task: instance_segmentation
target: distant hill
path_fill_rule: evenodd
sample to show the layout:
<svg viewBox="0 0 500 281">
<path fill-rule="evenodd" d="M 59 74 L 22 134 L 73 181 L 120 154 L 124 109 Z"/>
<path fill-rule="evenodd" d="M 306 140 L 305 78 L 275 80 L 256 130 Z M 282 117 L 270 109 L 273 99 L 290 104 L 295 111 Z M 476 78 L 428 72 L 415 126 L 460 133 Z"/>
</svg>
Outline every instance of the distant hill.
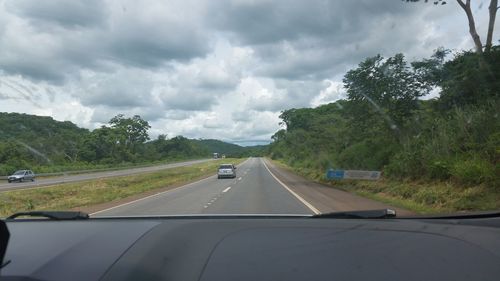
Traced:
<svg viewBox="0 0 500 281">
<path fill-rule="evenodd" d="M 202 146 L 207 148 L 211 153 L 217 152 L 217 153 L 229 155 L 236 154 L 240 153 L 244 151 L 244 147 L 235 144 L 224 142 L 219 140 L 211 139 L 202 139 L 196 141 Z"/>
<path fill-rule="evenodd" d="M 57 121 L 50 117 L 16 113 L 4 113 L 0 112 L 0 174 L 4 175 L 14 170 L 26 167 L 32 167 L 36 165 L 50 165 L 76 161 L 82 141 L 88 137 L 90 131 L 79 127 L 70 121 Z"/>
<path fill-rule="evenodd" d="M 78 135 L 81 136 L 89 133 L 89 130 L 81 128 L 69 121 L 57 121 L 50 117 L 15 113 L 8 113 L 0 112 L 0 140 L 14 139 L 19 141 L 28 142 L 32 142 L 38 139 L 49 138 L 53 138 L 57 136 L 65 137 Z"/>
<path fill-rule="evenodd" d="M 228 157 L 237 157 L 258 156 L 262 156 L 267 149 L 268 145 L 263 145 L 251 146 L 245 147 L 230 143 L 214 139 L 199 139 L 201 140 L 196 140 L 200 145 L 206 148 L 213 153 L 217 152 L 217 153 L 226 155 Z"/>
</svg>

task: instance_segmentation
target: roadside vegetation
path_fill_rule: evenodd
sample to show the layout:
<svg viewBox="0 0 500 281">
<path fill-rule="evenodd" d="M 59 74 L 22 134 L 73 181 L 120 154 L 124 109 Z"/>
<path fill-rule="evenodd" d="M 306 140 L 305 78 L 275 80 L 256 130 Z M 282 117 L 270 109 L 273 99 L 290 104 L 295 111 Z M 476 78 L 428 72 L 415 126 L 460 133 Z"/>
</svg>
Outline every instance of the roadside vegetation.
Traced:
<svg viewBox="0 0 500 281">
<path fill-rule="evenodd" d="M 124 168 L 192 159 L 211 158 L 214 151 L 229 157 L 242 157 L 257 153 L 262 153 L 263 149 L 256 147 L 244 147 L 216 140 L 190 139 L 180 136 L 169 138 L 165 135 L 160 135 L 155 139 L 151 141 L 148 131 L 150 127 L 148 122 L 137 115 L 129 118 L 119 114 L 111 119 L 108 124 L 92 131 L 78 127 L 69 121 L 62 122 L 46 117 L 15 113 L 0 113 L 0 176 L 8 175 L 19 169 L 32 169 L 36 174 L 60 172 L 116 168 Z"/>
<path fill-rule="evenodd" d="M 313 180 L 326 182 L 325 173 L 327 169 L 351 169 L 382 170 L 384 180 L 377 182 L 327 182 L 333 185 L 381 200 L 393 201 L 417 211 L 429 212 L 500 209 L 500 98 L 500 46 L 494 46 L 490 51 L 482 53 L 468 51 L 456 53 L 449 60 L 450 50 L 438 49 L 432 57 L 409 63 L 402 53 L 386 58 L 378 55 L 366 59 L 344 76 L 345 99 L 314 108 L 289 109 L 281 113 L 283 129 L 274 134 L 269 150 L 270 157 L 281 161 L 299 173 Z M 439 96 L 429 100 L 420 99 L 432 92 Z"/>
<path fill-rule="evenodd" d="M 172 168 L 157 172 L 126 176 L 109 178 L 57 185 L 40 188 L 38 188 L 0 192 L 0 217 L 4 217 L 17 212 L 35 210 L 65 210 L 77 208 L 83 208 L 102 203 L 114 202 L 128 197 L 154 191 L 160 189 L 170 186 L 178 186 L 216 173 L 217 166 L 223 162 L 238 164 L 247 159 L 222 159 L 205 163 L 197 164 L 191 166 Z"/>
</svg>

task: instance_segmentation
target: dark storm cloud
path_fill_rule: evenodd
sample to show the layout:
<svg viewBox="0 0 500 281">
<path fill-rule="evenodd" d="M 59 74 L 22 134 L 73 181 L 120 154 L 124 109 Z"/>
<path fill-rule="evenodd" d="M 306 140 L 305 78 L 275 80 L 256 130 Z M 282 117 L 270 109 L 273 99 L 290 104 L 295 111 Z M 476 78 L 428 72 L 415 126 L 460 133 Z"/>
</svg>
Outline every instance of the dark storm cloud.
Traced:
<svg viewBox="0 0 500 281">
<path fill-rule="evenodd" d="M 63 0 L 45 0 L 41 1 L 37 0 L 17 0 L 7 2 L 6 6 L 8 10 L 16 14 L 27 18 L 37 24 L 51 23 L 52 24 L 69 28 L 96 26 L 104 24 L 106 20 L 107 11 L 107 7 L 103 1 L 95 0 L 73 0 L 69 1 Z"/>
<path fill-rule="evenodd" d="M 186 61 L 196 57 L 204 56 L 209 50 L 207 41 L 208 39 L 198 27 L 180 22 L 145 22 L 138 19 L 129 19 L 118 22 L 114 28 L 108 33 L 109 39 L 106 46 L 109 57 L 119 63 L 146 68 L 157 67 L 170 60 L 175 61 Z"/>
<path fill-rule="evenodd" d="M 282 1 L 230 1 L 223 7 L 218 7 L 219 11 L 214 11 L 215 17 L 213 23 L 218 29 L 225 30 L 240 44 L 252 46 L 261 62 L 256 74 L 268 77 L 290 79 L 324 79 L 345 71 L 347 66 L 352 66 L 368 56 L 373 56 L 379 53 L 391 55 L 397 52 L 412 51 L 417 45 L 423 30 L 422 11 L 427 9 L 438 9 L 428 5 L 408 4 L 401 1 L 388 0 L 378 1 L 367 0 L 353 1 Z M 448 7 L 438 7 L 442 10 Z"/>
<path fill-rule="evenodd" d="M 284 41 L 294 41 L 303 37 L 313 37 L 330 38 L 332 42 L 343 42 L 362 37 L 364 32 L 370 32 L 365 26 L 389 15 L 411 13 L 412 9 L 399 1 L 389 0 L 375 1 L 371 0 L 349 1 L 294 1 L 284 0 L 272 1 L 228 1 L 212 6 L 218 10 L 213 11 L 213 23 L 218 29 L 232 32 L 245 44 L 252 45 L 274 43 Z"/>
<path fill-rule="evenodd" d="M 164 67 L 166 63 L 176 61 L 186 62 L 193 58 L 204 56 L 209 50 L 210 41 L 200 22 L 178 17 L 170 3 L 152 3 L 146 7 L 137 7 L 134 1 L 130 1 L 128 10 L 113 2 L 95 1 L 31 1 L 24 0 L 6 2 L 6 13 L 10 20 L 0 20 L 6 24 L 0 28 L 0 68 L 7 74 L 17 74 L 36 80 L 44 80 L 56 84 L 64 83 L 68 77 L 78 76 L 80 70 L 87 69 L 98 71 L 110 71 L 105 69 L 111 63 L 116 65 L 131 66 L 147 69 Z M 191 7 L 182 7 L 187 14 Z"/>
<path fill-rule="evenodd" d="M 253 69 L 256 75 L 288 79 L 322 79 L 332 76 L 332 72 L 343 71 L 346 64 L 356 63 L 368 55 L 375 55 L 386 42 L 367 42 L 368 38 L 377 37 L 379 32 L 392 33 L 395 37 L 394 44 L 400 46 L 408 40 L 402 39 L 413 33 L 404 28 L 394 28 L 398 25 L 405 26 L 398 19 L 418 16 L 416 6 L 393 0 L 377 1 L 360 0 L 356 1 L 229 1 L 194 3 L 171 2 L 167 4 L 150 1 L 142 6 L 133 1 L 116 2 L 92 1 L 49 1 L 21 0 L 6 2 L 7 11 L 28 22 L 27 28 L 36 30 L 43 27 L 43 39 L 25 34 L 24 41 L 29 41 L 23 46 L 9 43 L 9 38 L 5 38 L 3 50 L 11 48 L 13 52 L 22 53 L 22 57 L 0 55 L 0 67 L 8 73 L 59 83 L 63 82 L 68 75 L 76 75 L 81 68 L 100 71 L 109 60 L 116 64 L 151 69 L 165 66 L 165 62 L 178 61 L 184 63 L 196 57 L 203 57 L 212 50 L 210 40 L 221 30 L 235 43 L 244 46 L 251 46 L 255 52 L 254 57 L 260 64 Z M 217 88 L 229 86 L 208 80 L 204 84 Z M 25 30 L 10 30 L 18 36 Z M 24 50 L 31 45 L 38 46 L 35 50 Z M 54 29 L 47 28 L 46 24 L 54 25 Z M 77 31 L 64 29 L 77 27 Z"/>
<path fill-rule="evenodd" d="M 150 79 L 151 73 L 132 68 L 124 68 L 112 73 L 100 74 L 81 81 L 84 85 L 81 90 L 77 93 L 83 105 L 90 106 L 97 106 L 101 105 L 111 107 L 139 107 L 157 103 L 151 95 L 153 85 Z"/>
<path fill-rule="evenodd" d="M 63 82 L 66 76 L 58 70 L 54 69 L 50 67 L 45 67 L 45 64 L 41 64 L 34 61 L 18 61 L 14 62 L 0 59 L 1 67 L 6 73 L 11 74 L 19 74 L 23 76 L 28 77 L 35 81 L 50 81 L 55 84 L 59 84 Z"/>
</svg>

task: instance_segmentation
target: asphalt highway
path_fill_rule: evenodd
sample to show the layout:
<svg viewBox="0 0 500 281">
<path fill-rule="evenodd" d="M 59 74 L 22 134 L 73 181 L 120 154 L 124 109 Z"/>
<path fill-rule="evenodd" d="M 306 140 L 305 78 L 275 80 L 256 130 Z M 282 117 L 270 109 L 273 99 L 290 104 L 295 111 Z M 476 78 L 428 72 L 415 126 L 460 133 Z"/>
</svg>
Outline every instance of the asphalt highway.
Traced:
<svg viewBox="0 0 500 281">
<path fill-rule="evenodd" d="M 195 160 L 152 166 L 111 171 L 87 173 L 83 174 L 70 175 L 45 178 L 38 178 L 33 182 L 18 182 L 8 183 L 6 180 L 0 183 L 0 191 L 38 187 L 58 184 L 72 182 L 82 181 L 94 179 L 114 177 L 153 172 L 165 169 L 192 165 L 213 160 L 214 159 L 204 159 L 200 160 Z"/>
<path fill-rule="evenodd" d="M 314 214 L 316 209 L 306 206 L 307 202 L 302 202 L 301 198 L 288 189 L 273 176 L 261 158 L 250 158 L 237 167 L 237 177 L 233 179 L 217 179 L 216 175 L 184 186 L 110 208 L 91 214 L 93 216 L 132 216 L 210 214 Z"/>
</svg>

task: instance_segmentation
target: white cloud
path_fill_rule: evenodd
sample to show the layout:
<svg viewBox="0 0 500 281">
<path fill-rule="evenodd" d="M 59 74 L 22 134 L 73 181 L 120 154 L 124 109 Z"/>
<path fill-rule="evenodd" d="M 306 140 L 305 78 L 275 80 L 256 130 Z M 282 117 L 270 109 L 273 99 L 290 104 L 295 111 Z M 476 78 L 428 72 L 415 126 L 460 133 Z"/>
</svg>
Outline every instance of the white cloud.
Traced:
<svg viewBox="0 0 500 281">
<path fill-rule="evenodd" d="M 347 97 L 346 96 L 345 90 L 342 83 L 337 81 L 325 80 L 323 84 L 326 86 L 311 102 L 311 107 L 316 107 L 323 104 L 327 104 Z"/>
</svg>

